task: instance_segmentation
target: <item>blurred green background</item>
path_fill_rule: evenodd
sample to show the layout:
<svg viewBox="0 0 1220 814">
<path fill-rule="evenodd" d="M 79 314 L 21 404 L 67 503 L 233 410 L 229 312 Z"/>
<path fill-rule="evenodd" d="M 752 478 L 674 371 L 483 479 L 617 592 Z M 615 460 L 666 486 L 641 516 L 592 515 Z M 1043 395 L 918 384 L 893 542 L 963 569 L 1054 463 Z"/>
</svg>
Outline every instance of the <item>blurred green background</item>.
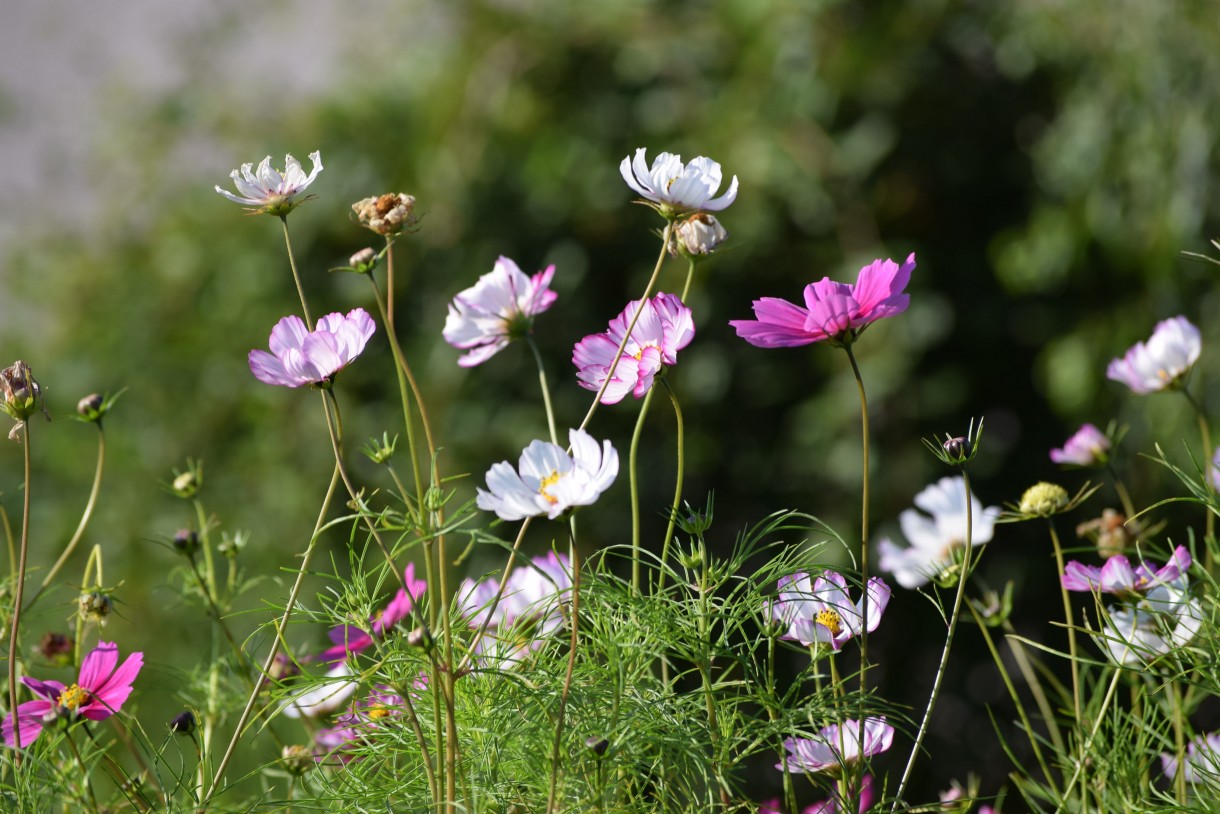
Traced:
<svg viewBox="0 0 1220 814">
<path fill-rule="evenodd" d="M 206 650 L 207 621 L 184 606 L 164 577 L 177 563 L 167 540 L 192 517 L 164 486 L 191 456 L 205 462 L 204 501 L 227 528 L 251 532 L 243 564 L 257 574 L 288 567 L 304 545 L 331 468 L 318 397 L 257 383 L 245 357 L 297 303 L 276 220 L 248 216 L 211 190 L 242 162 L 320 150 L 325 169 L 290 222 L 314 313 L 374 307 L 363 279 L 326 272 L 374 240 L 348 217 L 352 201 L 391 190 L 414 193 L 423 218 L 418 232 L 400 241 L 399 331 L 438 421 L 446 472 L 471 472 L 460 493 L 468 498 L 488 467 L 546 432 L 528 349 L 515 346 L 470 372 L 440 339 L 447 301 L 507 254 L 529 272 L 555 262 L 558 303 L 536 323 L 562 425 L 577 425 L 590 400 L 573 377 L 570 348 L 637 297 L 654 263 L 660 219 L 631 201 L 617 164 L 637 147 L 712 157 L 741 182 L 739 198 L 720 218 L 732 236 L 724 252 L 701 269 L 691 300 L 699 333 L 672 376 L 688 420 L 688 501 L 716 492 L 716 539 L 727 546 L 742 526 L 782 507 L 816 513 L 850 539 L 857 534 L 860 463 L 857 395 L 844 354 L 828 347 L 763 351 L 741 342 L 730 327 L 759 295 L 799 299 L 803 285 L 825 276 L 848 281 L 872 258 L 918 256 L 907 314 L 874 326 L 856 347 L 870 395 L 873 435 L 873 522 L 884 534 L 923 485 L 948 473 L 924 451 L 920 437 L 965 431 L 971 417 L 986 416 L 987 433 L 973 476 L 986 504 L 1014 501 L 1037 479 L 1057 479 L 1073 490 L 1085 477 L 1057 472 L 1046 456 L 1084 421 L 1129 423 L 1122 461 L 1141 505 L 1172 492 L 1163 470 L 1136 456 L 1158 439 L 1179 463 L 1201 454 L 1190 410 L 1179 396 L 1135 397 L 1104 378 L 1105 364 L 1167 317 L 1182 313 L 1204 329 L 1205 359 L 1191 384 L 1208 404 L 1216 404 L 1214 268 L 1182 257 L 1216 237 L 1220 46 L 1214 3 L 1071 0 L 1000 4 L 945 0 L 859 4 L 831 0 L 382 2 L 219 5 L 165 45 L 174 68 L 151 86 L 115 75 L 92 102 L 104 115 L 76 121 L 87 168 L 28 199 L 3 263 L 3 360 L 26 359 L 45 388 L 54 423 L 34 422 L 34 565 L 50 564 L 75 527 L 93 469 L 94 431 L 63 419 L 87 392 L 127 390 L 107 424 L 111 459 L 88 545 L 100 544 L 121 605 L 105 636 L 147 654 L 146 681 L 160 693 L 140 702 L 141 720 L 153 732 L 179 708 L 172 695 Z M 914 790 L 925 798 L 974 771 L 994 794 L 1009 769 L 985 709 L 1006 727 L 1013 714 L 976 634 L 966 627 Z M 882 691 L 895 702 L 921 706 L 931 681 L 944 625 L 918 594 L 900 592 L 876 638 Z M 1051 637 L 1056 579 L 1044 532 L 1021 526 L 1000 528 L 983 569 L 994 582 L 1015 579 L 1019 629 Z M 390 355 L 381 335 L 340 381 L 350 449 L 400 424 Z M 645 525 L 656 536 L 672 485 L 673 417 L 659 399 L 644 435 Z M 582 520 L 588 549 L 626 541 L 626 478 Z M 84 547 L 28 623 L 31 632 L 65 627 L 79 583 Z M 590 430 L 625 452 L 638 405 L 601 409 Z M 20 511 L 20 448 L 0 448 L 0 486 L 9 515 Z M 321 10 L 341 21 L 278 40 L 256 65 L 248 52 Z M 1164 512 L 1168 535 L 1181 542 L 1197 514 Z M 779 774 L 762 766 L 757 798 L 775 793 Z M 660 290 L 679 290 L 685 266 L 671 262 Z M 1084 520 L 1115 500 L 1105 490 L 1075 520 Z M 497 568 L 496 554 L 472 558 L 473 573 Z M 881 766 L 897 776 L 908 739 Z M 531 543 L 542 549 L 554 532 L 540 525 Z M 299 631 L 298 642 L 322 641 L 322 631 Z M 341 562 L 346 543 L 338 534 L 330 549 Z"/>
</svg>

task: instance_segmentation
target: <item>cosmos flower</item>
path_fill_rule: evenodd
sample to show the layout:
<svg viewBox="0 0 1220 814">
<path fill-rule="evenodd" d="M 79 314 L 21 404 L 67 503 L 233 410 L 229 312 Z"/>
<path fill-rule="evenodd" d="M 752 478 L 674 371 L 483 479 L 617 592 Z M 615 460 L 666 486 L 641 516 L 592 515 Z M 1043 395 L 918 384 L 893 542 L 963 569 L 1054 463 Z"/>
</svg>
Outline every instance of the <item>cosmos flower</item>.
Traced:
<svg viewBox="0 0 1220 814">
<path fill-rule="evenodd" d="M 457 361 L 460 366 L 471 367 L 482 363 L 507 346 L 511 340 L 526 337 L 532 329 L 534 317 L 548 309 L 558 296 L 548 288 L 556 268 L 552 265 L 528 278 L 513 260 L 501 255 L 491 272 L 482 275 L 475 285 L 459 293 L 449 306 L 442 337 L 456 348 L 470 351 Z"/>
<path fill-rule="evenodd" d="M 316 151 L 308 155 L 312 165 L 310 173 L 306 176 L 300 163 L 291 155 L 286 155 L 284 173 L 271 168 L 271 156 L 265 157 L 254 171 L 251 163 L 243 164 L 239 170 L 233 170 L 230 175 L 240 195 L 236 195 L 216 185 L 215 190 L 230 201 L 248 206 L 257 212 L 283 217 L 302 202 L 295 198 L 308 187 L 323 168 L 320 159 L 320 152 Z"/>
<path fill-rule="evenodd" d="M 516 520 L 544 514 L 553 520 L 570 508 L 594 504 L 601 493 L 613 483 L 618 471 L 618 455 L 608 440 L 600 446 L 585 430 L 573 429 L 569 433 L 572 455 L 556 444 L 536 439 L 522 451 L 516 471 L 507 460 L 493 465 L 486 475 L 487 490 L 477 489 L 477 507 L 483 510 L 495 512 L 503 520 Z"/>
<path fill-rule="evenodd" d="M 1182 768 L 1186 782 L 1195 783 L 1210 781 L 1215 782 L 1220 776 L 1220 732 L 1196 737 L 1186 745 L 1185 759 Z M 1176 780 L 1179 768 L 1176 754 L 1162 754 L 1161 758 L 1164 775 L 1171 780 Z"/>
<path fill-rule="evenodd" d="M 318 683 L 291 696 L 280 710 L 288 718 L 314 718 L 324 716 L 337 711 L 354 694 L 360 684 L 351 677 L 353 673 L 348 661 L 344 660 L 336 663 Z"/>
<path fill-rule="evenodd" d="M 914 499 L 915 506 L 927 514 L 909 509 L 900 514 L 899 523 L 911 547 L 902 548 L 886 537 L 879 542 L 880 568 L 893 574 L 896 581 L 905 588 L 917 588 L 940 576 L 954 564 L 954 555 L 966 542 L 966 490 L 962 477 L 945 477 L 921 491 Z M 972 529 L 971 540 L 973 547 L 991 541 L 1000 511 L 997 506 L 984 509 L 977 497 L 971 494 Z"/>
<path fill-rule="evenodd" d="M 862 632 L 864 618 L 863 599 L 853 604 L 848 594 L 846 578 L 833 571 L 826 571 L 815 580 L 802 571 L 779 579 L 779 598 L 769 607 L 772 618 L 788 627 L 783 638 L 796 640 L 809 647 L 816 642 L 829 645 L 833 651 L 838 652 L 846 641 Z M 867 631 L 871 632 L 876 629 L 890 598 L 891 590 L 880 578 L 872 577 L 868 583 Z"/>
<path fill-rule="evenodd" d="M 528 564 L 514 570 L 507 581 L 503 595 L 493 608 L 493 602 L 499 587 L 499 580 L 491 578 L 476 582 L 469 579 L 464 580 L 458 591 L 458 610 L 473 629 L 487 627 L 477 649 L 480 664 L 485 668 L 500 669 L 515 665 L 529 653 L 541 647 L 547 637 L 564 625 L 563 605 L 573 585 L 570 563 L 566 556 L 551 552 L 545 557 L 535 558 Z"/>
<path fill-rule="evenodd" d="M 621 343 L 638 310 L 639 316 L 601 399 L 602 404 L 618 403 L 628 392 L 641 399 L 652 386 L 656 377 L 664 367 L 676 365 L 678 351 L 686 347 L 694 337 L 695 329 L 691 312 L 676 295 L 660 293 L 648 301 L 631 301 L 621 314 L 611 321 L 607 332 L 587 336 L 574 346 L 573 363 L 578 369 L 577 377 L 581 386 L 595 392 L 601 389 Z"/>
<path fill-rule="evenodd" d="M 805 308 L 782 299 L 766 297 L 755 301 L 753 307 L 757 319 L 731 321 L 739 336 L 755 346 L 766 348 L 795 347 L 826 340 L 835 345 L 849 345 L 872 323 L 879 319 L 899 315 L 909 306 L 909 295 L 903 292 L 916 265 L 913 252 L 901 266 L 891 260 L 877 260 L 861 269 L 855 285 L 835 282 L 828 277 L 807 286 L 804 291 Z"/>
<path fill-rule="evenodd" d="M 330 630 L 329 637 L 335 645 L 316 656 L 315 660 L 324 664 L 329 664 L 366 649 L 374 643 L 376 637 L 382 637 L 400 621 L 409 615 L 415 604 L 426 589 L 426 582 L 415 578 L 414 562 L 405 568 L 404 579 L 408 590 L 400 588 L 388 604 L 370 619 L 369 632 L 354 626 L 340 626 Z"/>
<path fill-rule="evenodd" d="M 1150 340 L 1133 345 L 1122 358 L 1115 358 L 1109 364 L 1106 372 L 1107 378 L 1126 384 L 1136 394 L 1146 394 L 1163 390 L 1176 385 L 1201 355 L 1201 336 L 1199 330 L 1182 315 L 1159 322 Z"/>
<path fill-rule="evenodd" d="M 842 808 L 839 800 L 833 797 L 826 800 L 816 802 L 801 810 L 801 814 L 839 814 Z M 862 783 L 859 795 L 858 813 L 863 814 L 870 809 L 875 799 L 875 794 L 872 789 L 873 780 L 871 775 L 865 775 L 862 779 Z M 761 803 L 758 814 L 784 814 L 779 798 L 775 798 Z"/>
<path fill-rule="evenodd" d="M 789 752 L 784 761 L 776 765 L 777 769 L 791 773 L 815 773 L 824 772 L 836 774 L 853 765 L 863 757 L 870 757 L 888 750 L 892 743 L 894 731 L 883 716 L 866 718 L 862 723 L 856 719 L 822 728 L 817 736 L 807 739 L 790 738 L 784 741 L 784 747 Z"/>
<path fill-rule="evenodd" d="M 629 187 L 649 202 L 664 216 L 672 220 L 681 214 L 700 211 L 720 211 L 728 207 L 736 198 L 739 180 L 734 176 L 727 191 L 718 198 L 713 198 L 722 183 L 721 164 L 701 155 L 684 165 L 679 155 L 663 152 L 655 157 L 651 167 L 646 164 L 646 148 L 637 148 L 634 157 L 625 157 L 620 164 L 620 172 Z"/>
<path fill-rule="evenodd" d="M 1202 610 L 1198 600 L 1190 597 L 1188 593 L 1175 587 L 1162 584 L 1152 589 L 1134 605 L 1113 607 L 1108 610 L 1108 620 L 1096 637 L 1099 647 L 1117 664 L 1129 666 L 1146 666 L 1153 661 L 1188 644 L 1202 626 Z"/>
<path fill-rule="evenodd" d="M 370 743 L 377 731 L 402 713 L 406 703 L 404 698 L 385 687 L 378 687 L 367 696 L 354 704 L 348 711 L 337 716 L 333 726 L 320 729 L 315 735 L 315 743 L 329 753 L 340 752 L 353 746 Z"/>
<path fill-rule="evenodd" d="M 46 725 L 58 719 L 65 719 L 70 722 L 82 719 L 96 721 L 108 718 L 120 709 L 132 691 L 132 685 L 143 665 L 143 653 L 133 652 L 119 666 L 117 645 L 100 641 L 95 648 L 83 658 L 77 682 L 67 687 L 55 680 L 42 681 L 24 676 L 21 681 L 38 697 L 17 707 L 17 733 L 22 747 L 28 746 L 39 736 Z M 17 741 L 13 729 L 13 714 L 8 714 L 0 725 L 6 746 L 14 747 Z"/>
<path fill-rule="evenodd" d="M 299 317 L 289 316 L 280 320 L 270 334 L 269 344 L 271 352 L 256 349 L 249 352 L 249 366 L 256 378 L 265 383 L 295 388 L 305 385 L 326 385 L 332 376 L 360 355 L 375 330 L 375 323 L 365 310 L 357 308 L 347 314 L 333 313 L 321 318 L 315 331 L 309 332 L 305 324 Z"/>
<path fill-rule="evenodd" d="M 1126 556 L 1121 554 L 1110 557 L 1100 568 L 1071 561 L 1065 567 L 1061 580 L 1063 587 L 1068 590 L 1110 593 L 1128 597 L 1136 597 L 1160 585 L 1168 585 L 1180 591 L 1186 588 L 1186 573 L 1192 563 L 1192 558 L 1185 546 L 1177 546 L 1168 564 L 1154 571 L 1153 566 L 1146 562 L 1141 562 L 1138 568 L 1133 568 Z"/>
<path fill-rule="evenodd" d="M 1069 464 L 1084 467 L 1089 467 L 1104 463 L 1111 446 L 1111 440 L 1093 424 L 1087 423 L 1065 442 L 1063 448 L 1050 450 L 1050 459 L 1056 464 Z"/>
</svg>

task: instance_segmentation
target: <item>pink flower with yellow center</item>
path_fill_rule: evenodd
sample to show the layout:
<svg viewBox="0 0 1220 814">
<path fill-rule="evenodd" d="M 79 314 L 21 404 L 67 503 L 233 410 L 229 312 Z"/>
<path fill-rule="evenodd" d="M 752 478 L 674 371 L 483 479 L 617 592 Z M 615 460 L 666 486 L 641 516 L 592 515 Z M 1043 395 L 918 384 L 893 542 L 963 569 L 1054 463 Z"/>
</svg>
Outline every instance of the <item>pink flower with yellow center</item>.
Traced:
<svg viewBox="0 0 1220 814">
<path fill-rule="evenodd" d="M 862 759 L 888 750 L 892 744 L 894 730 L 883 717 L 873 717 L 862 720 L 850 720 L 821 729 L 816 737 L 805 739 L 788 738 L 783 744 L 788 753 L 785 758 L 776 768 L 789 773 L 822 773 L 839 774 Z"/>
<path fill-rule="evenodd" d="M 1146 394 L 1177 386 L 1201 355 L 1201 335 L 1199 329 L 1182 315 L 1158 322 L 1151 338 L 1146 342 L 1139 342 L 1130 348 L 1123 357 L 1113 359 L 1107 367 L 1106 378 L 1126 384 L 1135 394 Z"/>
<path fill-rule="evenodd" d="M 119 710 L 132 691 L 132 684 L 143 665 L 143 656 L 141 652 L 131 653 L 122 664 L 118 665 L 118 649 L 114 643 L 100 642 L 83 660 L 77 682 L 68 686 L 54 680 L 42 681 L 24 676 L 21 681 L 38 697 L 17 707 L 17 732 L 13 727 L 13 714 L 6 716 L 0 728 L 7 746 L 15 747 L 19 735 L 20 747 L 26 747 L 40 735 L 44 727 L 58 719 L 64 719 L 70 722 L 82 719 L 95 721 L 106 719 Z"/>
<path fill-rule="evenodd" d="M 890 598 L 890 588 L 878 577 L 869 578 L 868 589 L 867 625 L 863 606 L 863 599 L 853 604 L 847 592 L 847 581 L 842 575 L 828 570 L 815 580 L 802 571 L 779 580 L 779 597 L 769 606 L 772 618 L 788 627 L 782 638 L 797 640 L 807 647 L 817 643 L 829 645 L 836 653 L 848 639 L 860 635 L 865 626 L 870 633 L 876 629 Z"/>
<path fill-rule="evenodd" d="M 675 294 L 660 293 L 648 301 L 631 301 L 624 311 L 611 322 L 607 332 L 587 336 L 574 346 L 573 362 L 578 369 L 577 378 L 582 387 L 595 392 L 600 390 L 609 374 L 611 378 L 600 400 L 604 404 L 617 403 L 630 392 L 638 399 L 646 394 L 664 368 L 676 364 L 678 351 L 686 347 L 694 337 L 695 329 L 691 312 Z M 616 366 L 613 361 L 621 344 L 624 351 Z M 628 339 L 623 343 L 633 319 L 635 324 Z"/>
<path fill-rule="evenodd" d="M 1062 448 L 1058 448 L 1050 450 L 1050 458 L 1055 463 L 1089 467 L 1105 463 L 1111 442 L 1108 436 L 1092 424 L 1086 423 L 1072 436 L 1067 440 Z"/>
</svg>

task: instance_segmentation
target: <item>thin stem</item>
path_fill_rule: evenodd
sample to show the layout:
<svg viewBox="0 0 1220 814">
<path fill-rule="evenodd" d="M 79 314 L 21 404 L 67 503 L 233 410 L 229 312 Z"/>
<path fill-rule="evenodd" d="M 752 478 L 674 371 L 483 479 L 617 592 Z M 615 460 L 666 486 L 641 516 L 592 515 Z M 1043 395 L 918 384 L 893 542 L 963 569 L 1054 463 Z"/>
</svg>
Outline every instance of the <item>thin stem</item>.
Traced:
<svg viewBox="0 0 1220 814">
<path fill-rule="evenodd" d="M 692 284 L 696 267 L 696 262 L 692 259 L 688 259 L 688 268 L 681 296 L 681 300 L 685 305 Z"/>
<path fill-rule="evenodd" d="M 1122 669 L 1115 669 L 1109 687 L 1098 712 L 1088 739 L 1084 745 L 1083 754 L 1086 755 L 1091 749 L 1099 730 L 1107 709 L 1114 696 Z M 1076 766 L 1073 774 L 1064 790 L 1063 794 L 1055 811 L 1056 814 L 1064 810 L 1070 796 L 1083 772 L 1085 762 L 1082 758 L 1076 762 Z"/>
<path fill-rule="evenodd" d="M 634 593 L 639 594 L 641 590 L 642 552 L 640 521 L 640 501 L 638 483 L 638 449 L 643 427 L 655 392 L 655 387 L 649 389 L 643 400 L 633 433 L 629 451 L 629 460 L 628 469 L 632 524 L 632 588 Z"/>
<path fill-rule="evenodd" d="M 546 812 L 553 812 L 557 810 L 561 742 L 565 723 L 566 709 L 572 683 L 578 648 L 578 629 L 580 594 L 580 563 L 576 540 L 576 521 L 573 515 L 569 520 L 569 564 L 572 571 L 572 601 L 570 613 L 571 630 L 568 659 L 563 686 L 561 693 L 551 757 L 551 771 Z"/>
<path fill-rule="evenodd" d="M 478 646 L 495 616 L 498 605 L 502 598 L 508 581 L 511 569 L 519 552 L 525 533 L 534 518 L 526 516 L 511 548 L 499 585 L 487 609 L 483 614 L 484 620 L 476 630 L 467 652 L 458 666 L 453 672 L 459 675 L 463 673 L 477 651 Z"/>
<path fill-rule="evenodd" d="M 1055 718 L 1045 691 L 1040 680 L 1031 665 L 1030 660 L 1010 621 L 1005 619 L 1002 626 L 1010 651 L 1034 697 L 1035 702 L 1046 724 L 1055 751 L 1061 755 L 1064 751 L 1064 745 L 1058 723 Z M 1039 667 L 1045 669 L 1040 663 Z"/>
<path fill-rule="evenodd" d="M 1175 792 L 1179 806 L 1186 806 L 1186 746 L 1184 728 L 1184 711 L 1181 684 L 1177 681 L 1172 681 L 1171 686 L 1170 699 L 1171 705 L 1177 770 L 1175 776 Z"/>
<path fill-rule="evenodd" d="M 15 576 L 16 583 L 9 642 L 8 673 L 10 712 L 13 718 L 14 756 L 15 763 L 19 766 L 22 759 L 20 728 L 17 724 L 18 716 L 17 689 L 17 664 L 19 651 L 18 637 L 27 565 L 28 543 L 30 519 L 31 463 L 29 421 L 24 421 L 21 425 L 21 442 L 23 450 L 24 479 L 23 498 L 23 515 L 20 539 L 18 567 Z"/>
<path fill-rule="evenodd" d="M 584 430 L 591 421 L 614 374 L 637 322 L 644 309 L 642 305 L 652 292 L 657 280 L 667 254 L 667 248 L 674 224 L 670 221 L 663 232 L 660 251 L 652 274 L 645 288 L 645 292 L 641 298 L 641 307 L 637 309 L 624 334 L 606 374 L 602 385 L 596 394 L 590 407 L 585 417 L 578 428 Z"/>
<path fill-rule="evenodd" d="M 300 276 L 293 251 L 287 223 L 287 215 L 281 215 L 281 220 L 286 247 L 293 277 L 301 303 L 303 315 L 307 328 L 313 328 L 313 323 L 309 311 Z"/>
<path fill-rule="evenodd" d="M 674 408 L 677 432 L 677 467 L 674 496 L 670 509 L 670 515 L 662 546 L 660 575 L 658 579 L 658 592 L 664 584 L 665 571 L 664 564 L 666 563 L 679 509 L 684 481 L 685 456 L 684 451 L 684 418 L 679 402 L 666 377 L 662 382 Z"/>
<path fill-rule="evenodd" d="M 79 543 L 90 520 L 98 498 L 104 468 L 106 448 L 104 433 L 100 420 L 97 424 L 98 430 L 98 454 L 94 478 L 89 497 L 76 530 L 59 557 L 44 578 L 39 588 L 29 602 L 29 606 L 33 606 L 38 599 L 58 574 Z"/>
<path fill-rule="evenodd" d="M 408 446 L 408 451 L 415 483 L 417 504 L 423 502 L 424 488 L 422 472 L 420 464 L 414 425 L 411 414 L 408 383 L 405 372 L 406 363 L 401 358 L 401 353 L 391 319 L 391 297 L 383 298 L 374 277 L 370 274 L 369 279 L 374 291 L 379 310 L 388 335 L 391 339 L 391 348 L 395 361 L 395 370 L 399 389 Z"/>
<path fill-rule="evenodd" d="M 867 397 L 861 373 L 850 344 L 843 346 L 850 362 L 857 385 L 861 410 L 862 454 L 862 493 L 860 562 L 862 591 L 861 618 L 868 619 L 869 591 L 867 590 L 869 575 L 869 477 L 870 445 Z M 866 678 L 869 665 L 868 656 L 868 633 L 866 624 L 861 631 L 861 665 L 859 679 L 861 694 L 866 691 Z"/>
<path fill-rule="evenodd" d="M 1073 711 L 1077 720 L 1081 720 L 1081 701 L 1080 682 L 1075 633 L 1075 627 L 1068 590 L 1061 585 L 1060 590 L 1063 606 L 1069 642 L 1069 651 L 1071 659 L 1071 671 L 1073 694 Z M 1061 545 L 1052 518 L 1047 519 L 1059 575 L 1064 573 L 1064 562 Z"/>
<path fill-rule="evenodd" d="M 973 547 L 972 532 L 972 497 L 969 476 L 964 466 L 958 468 L 962 475 L 965 492 L 966 518 L 966 532 L 962 566 L 944 647 L 927 706 L 898 788 L 891 811 L 896 811 L 912 772 L 915 761 L 927 731 L 931 715 L 939 695 L 956 629 L 961 613 L 966 583 L 970 573 Z M 866 588 L 864 595 L 868 593 Z"/>
<path fill-rule="evenodd" d="M 1136 511 L 1130 495 L 1117 471 L 1112 461 L 1107 461 L 1106 466 L 1111 476 L 1115 490 L 1123 507 L 1123 509 L 1126 519 L 1129 519 L 1135 515 Z"/>
<path fill-rule="evenodd" d="M 81 780 L 92 808 L 96 812 L 100 810 L 90 780 L 90 774 L 84 762 L 74 739 L 72 738 L 71 733 L 67 733 L 65 739 L 80 770 Z M 14 733 L 18 730 L 14 725 Z M 18 741 L 18 749 L 20 745 Z"/>
<path fill-rule="evenodd" d="M 1183 387 L 1182 392 L 1193 407 L 1197 418 L 1203 445 L 1203 451 L 1202 458 L 1205 470 L 1209 470 L 1214 450 L 1211 439 L 1210 427 L 1207 417 L 1202 405 Z M 1208 510 L 1205 515 L 1206 538 L 1210 541 L 1215 539 L 1215 515 L 1212 511 Z M 1206 571 L 1210 574 L 1212 570 L 1213 562 L 1212 546 L 1208 546 L 1205 565 Z M 1205 482 L 1211 483 L 1212 478 L 1205 478 Z"/>
<path fill-rule="evenodd" d="M 550 390 L 546 377 L 544 364 L 539 350 L 532 336 L 526 336 L 527 342 L 533 354 L 539 372 L 539 382 L 544 404 L 551 440 L 555 445 L 559 445 L 553 407 L 551 399 Z"/>
<path fill-rule="evenodd" d="M 284 634 L 294 609 L 323 525 L 340 478 L 339 468 L 336 464 L 316 522 L 282 615 L 276 626 L 275 634 L 271 648 L 261 670 L 260 677 L 250 695 L 235 728 L 234 733 L 212 779 L 210 786 L 199 805 L 204 808 L 215 794 L 238 743 L 250 718 L 262 687 L 266 684 L 284 638 Z"/>
</svg>

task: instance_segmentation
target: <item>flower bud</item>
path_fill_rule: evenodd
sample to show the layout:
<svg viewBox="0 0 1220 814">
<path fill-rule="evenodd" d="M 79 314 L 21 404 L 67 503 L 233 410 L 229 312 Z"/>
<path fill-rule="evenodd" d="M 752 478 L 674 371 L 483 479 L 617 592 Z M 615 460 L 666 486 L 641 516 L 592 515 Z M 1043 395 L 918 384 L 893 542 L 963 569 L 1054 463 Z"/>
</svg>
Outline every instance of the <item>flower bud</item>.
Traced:
<svg viewBox="0 0 1220 814">
<path fill-rule="evenodd" d="M 585 740 L 586 747 L 590 749 L 597 757 L 602 757 L 606 752 L 610 743 L 606 738 L 599 736 L 591 736 Z"/>
<path fill-rule="evenodd" d="M 305 745 L 285 745 L 281 754 L 281 761 L 286 771 L 293 775 L 300 776 L 316 765 L 315 757 L 312 749 Z"/>
<path fill-rule="evenodd" d="M 107 593 L 99 589 L 81 593 L 78 599 L 78 614 L 83 621 L 96 623 L 101 626 L 105 625 L 112 610 L 112 601 Z"/>
<path fill-rule="evenodd" d="M 433 638 L 426 627 L 421 626 L 408 632 L 406 640 L 409 647 L 420 648 L 426 650 L 431 650 L 434 644 Z"/>
<path fill-rule="evenodd" d="M 440 488 L 434 487 L 430 487 L 426 490 L 423 503 L 426 510 L 432 512 L 436 512 L 442 509 L 447 501 L 445 494 Z"/>
<path fill-rule="evenodd" d="M 225 557 L 229 559 L 235 559 L 247 543 L 248 533 L 244 531 L 239 531 L 234 534 L 224 533 L 221 541 L 217 547 L 217 551 Z"/>
<path fill-rule="evenodd" d="M 190 735 L 195 731 L 197 724 L 196 718 L 190 710 L 186 710 L 175 716 L 168 724 L 170 731 L 177 734 Z"/>
<path fill-rule="evenodd" d="M 398 438 L 397 434 L 391 441 L 387 433 L 383 433 L 382 439 L 371 438 L 369 442 L 361 451 L 372 461 L 377 464 L 385 464 L 394 454 Z"/>
<path fill-rule="evenodd" d="M 199 547 L 199 538 L 197 533 L 191 529 L 181 529 L 174 535 L 172 543 L 175 550 L 189 558 L 193 558 Z"/>
<path fill-rule="evenodd" d="M 74 641 L 71 637 L 61 633 L 47 632 L 43 636 L 38 645 L 35 652 L 40 656 L 55 666 L 68 666 L 72 661 L 74 646 Z"/>
<path fill-rule="evenodd" d="M 728 236 L 727 232 L 715 217 L 706 213 L 698 213 L 675 223 L 669 249 L 671 255 L 676 256 L 680 254 L 689 258 L 700 258 L 713 253 Z"/>
<path fill-rule="evenodd" d="M 202 485 L 202 463 L 188 458 L 186 471 L 180 473 L 175 469 L 171 489 L 177 497 L 189 499 L 196 495 Z"/>
<path fill-rule="evenodd" d="M 98 422 L 102 418 L 105 399 L 101 394 L 93 393 L 83 398 L 78 402 L 77 409 L 77 413 L 88 422 Z"/>
<path fill-rule="evenodd" d="M 1046 482 L 1040 482 L 1027 489 L 1020 500 L 1019 509 L 1023 514 L 1037 516 L 1048 517 L 1066 508 L 1069 503 L 1069 495 L 1063 487 Z"/>
<path fill-rule="evenodd" d="M 404 193 L 387 193 L 376 197 L 365 198 L 353 204 L 352 208 L 362 226 L 382 235 L 390 235 L 397 234 L 414 225 L 418 220 L 413 213 L 415 197 Z"/>
<path fill-rule="evenodd" d="M 964 437 L 953 437 L 944 441 L 943 448 L 948 457 L 955 460 L 960 460 L 964 458 L 969 450 L 969 445 L 968 440 Z"/>
</svg>

